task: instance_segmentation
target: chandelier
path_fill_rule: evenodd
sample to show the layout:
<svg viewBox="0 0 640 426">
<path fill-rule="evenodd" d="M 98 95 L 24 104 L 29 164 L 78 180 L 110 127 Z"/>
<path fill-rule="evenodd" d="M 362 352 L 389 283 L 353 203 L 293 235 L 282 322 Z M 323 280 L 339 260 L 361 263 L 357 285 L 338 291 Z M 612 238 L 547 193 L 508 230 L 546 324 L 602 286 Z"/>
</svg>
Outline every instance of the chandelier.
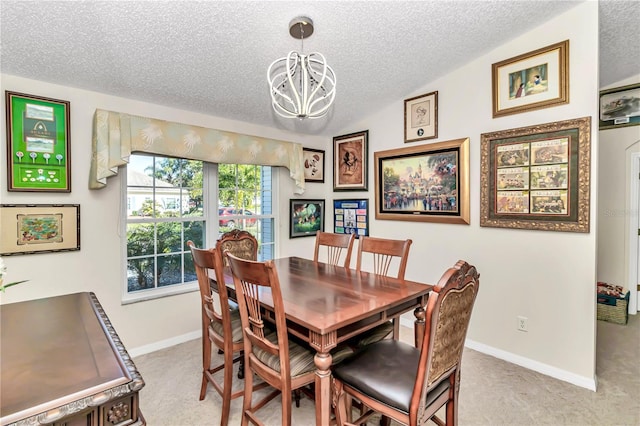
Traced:
<svg viewBox="0 0 640 426">
<path fill-rule="evenodd" d="M 268 68 L 267 75 L 274 112 L 285 118 L 313 119 L 325 116 L 334 100 L 336 92 L 336 78 L 333 69 L 327 65 L 324 55 L 314 52 L 307 55 L 303 54 L 301 49 L 300 53 L 292 51 L 285 57 L 275 60 Z M 292 37 L 301 39 L 301 47 L 303 47 L 303 40 L 313 34 L 313 21 L 307 17 L 296 17 L 289 23 L 289 31 Z"/>
</svg>

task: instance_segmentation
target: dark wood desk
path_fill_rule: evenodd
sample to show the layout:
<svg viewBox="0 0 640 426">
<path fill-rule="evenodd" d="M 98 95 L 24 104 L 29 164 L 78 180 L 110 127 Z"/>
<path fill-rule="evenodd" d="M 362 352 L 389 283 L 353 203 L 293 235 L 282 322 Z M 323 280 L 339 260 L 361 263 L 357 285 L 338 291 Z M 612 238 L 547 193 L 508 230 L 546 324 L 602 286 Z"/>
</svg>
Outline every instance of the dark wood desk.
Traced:
<svg viewBox="0 0 640 426">
<path fill-rule="evenodd" d="M 379 276 L 373 274 L 311 261 L 303 258 L 290 257 L 274 260 L 278 272 L 288 326 L 290 333 L 304 340 L 317 351 L 315 362 L 317 369 L 316 384 L 316 425 L 329 426 L 331 410 L 330 368 L 332 361 L 329 351 L 339 343 L 413 309 L 416 319 L 416 344 L 420 343 L 424 328 L 424 308 L 431 285 Z M 263 306 L 268 311 L 274 307 L 269 291 L 260 295 Z M 231 298 L 235 299 L 232 280 L 227 270 L 226 279 Z"/>
<path fill-rule="evenodd" d="M 94 294 L 85 292 L 22 302 L 0 305 L 1 326 L 0 335 L 2 344 L 0 361 L 2 381 L 0 385 L 0 425 L 32 425 L 135 426 L 146 424 L 138 407 L 138 391 L 144 386 L 144 382 Z"/>
</svg>

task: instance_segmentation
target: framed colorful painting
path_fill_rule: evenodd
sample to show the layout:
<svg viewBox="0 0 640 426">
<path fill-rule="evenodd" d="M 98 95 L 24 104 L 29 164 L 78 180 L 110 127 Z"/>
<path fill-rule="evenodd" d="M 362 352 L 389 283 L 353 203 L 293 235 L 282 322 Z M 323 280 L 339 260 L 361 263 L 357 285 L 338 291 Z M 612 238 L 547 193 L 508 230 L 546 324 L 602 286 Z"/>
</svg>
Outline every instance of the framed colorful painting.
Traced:
<svg viewBox="0 0 640 426">
<path fill-rule="evenodd" d="M 493 118 L 569 103 L 569 39 L 549 46 L 492 64 Z"/>
<path fill-rule="evenodd" d="M 374 152 L 376 219 L 433 222 L 457 224 L 469 224 L 469 137 L 437 143 L 378 152 Z"/>
<path fill-rule="evenodd" d="M 590 152 L 591 117 L 575 119 L 495 132 L 481 134 L 481 194 L 480 225 L 486 227 L 496 227 L 553 231 L 589 232 L 590 163 Z"/>
<path fill-rule="evenodd" d="M 333 166 L 334 172 L 333 187 L 334 191 L 338 191 L 367 190 L 368 166 L 368 130 L 339 136 L 333 138 L 334 146 L 334 153 Z"/>
<path fill-rule="evenodd" d="M 296 199 L 290 199 L 290 238 L 300 237 L 315 236 L 318 231 L 324 231 L 324 226 L 325 200 Z"/>
<path fill-rule="evenodd" d="M 70 139 L 70 103 L 65 101 L 6 91 L 7 160 L 8 183 L 7 189 L 11 191 L 71 192 Z"/>
<path fill-rule="evenodd" d="M 80 206 L 76 204 L 57 205 L 53 204 L 25 205 L 14 205 L 2 204 L 0 208 L 0 227 L 3 231 L 0 237 L 0 255 L 9 255 L 42 253 L 80 250 Z"/>
</svg>

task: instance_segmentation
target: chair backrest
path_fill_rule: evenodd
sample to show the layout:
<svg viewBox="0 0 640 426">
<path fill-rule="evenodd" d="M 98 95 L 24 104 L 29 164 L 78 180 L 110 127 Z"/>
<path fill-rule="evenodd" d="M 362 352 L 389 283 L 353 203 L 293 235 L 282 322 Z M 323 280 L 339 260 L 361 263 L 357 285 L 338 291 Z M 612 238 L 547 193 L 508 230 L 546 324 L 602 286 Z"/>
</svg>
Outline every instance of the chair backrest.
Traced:
<svg viewBox="0 0 640 426">
<path fill-rule="evenodd" d="M 223 234 L 216 242 L 216 248 L 219 252 L 224 265 L 227 266 L 227 260 L 223 253 L 227 251 L 239 258 L 249 260 L 257 260 L 258 252 L 258 241 L 252 234 L 245 230 L 234 229 Z"/>
<path fill-rule="evenodd" d="M 428 296 L 425 315 L 425 331 L 421 348 L 419 367 L 410 407 L 415 410 L 426 405 L 420 401 L 426 397 L 428 391 L 444 380 L 450 380 L 451 389 L 455 389 L 460 373 L 459 368 L 461 361 L 464 344 L 474 304 L 479 288 L 479 275 L 475 267 L 460 259 L 454 266 L 446 271 Z"/>
<path fill-rule="evenodd" d="M 222 325 L 224 332 L 224 336 L 215 336 L 221 343 L 227 335 L 231 340 L 231 320 L 229 308 L 229 302 L 227 290 L 224 284 L 224 278 L 221 253 L 215 248 L 205 249 L 197 248 L 192 241 L 188 241 L 187 244 L 191 251 L 198 281 L 200 291 L 203 314 L 203 321 L 216 322 Z M 213 302 L 211 286 L 216 284 L 220 302 L 219 308 Z M 215 283 L 211 283 L 211 278 L 215 278 Z"/>
<path fill-rule="evenodd" d="M 244 352 L 250 356 L 251 362 L 248 367 L 255 367 L 259 369 L 262 377 L 268 376 L 272 381 L 281 381 L 282 392 L 291 392 L 291 386 L 289 348 L 283 301 L 277 271 L 272 261 L 261 262 L 245 260 L 235 256 L 229 252 L 225 252 L 233 278 L 242 324 L 244 339 Z M 277 342 L 272 334 L 265 331 L 265 324 L 261 307 L 261 298 L 264 294 L 272 299 L 274 310 L 271 321 L 275 320 L 275 325 L 277 336 Z M 279 359 L 280 366 L 265 364 L 256 357 L 256 353 L 262 351 L 270 355 L 272 359 Z M 265 289 L 271 290 L 265 293 Z"/>
<path fill-rule="evenodd" d="M 399 279 L 404 279 L 410 247 L 412 243 L 412 239 L 402 240 L 398 240 L 360 236 L 359 241 L 356 270 L 360 272 L 364 253 L 371 253 L 373 258 L 374 274 L 380 275 L 389 276 L 389 269 L 393 260 L 397 258 L 399 263 L 398 270 L 396 277 Z"/>
<path fill-rule="evenodd" d="M 353 245 L 355 238 L 355 234 L 341 234 L 329 233 L 318 231 L 316 235 L 314 255 L 313 262 L 318 262 L 321 246 L 325 246 L 327 249 L 327 263 L 334 265 L 339 265 L 349 268 Z M 340 265 L 340 260 L 344 251 L 345 255 L 344 262 Z"/>
</svg>

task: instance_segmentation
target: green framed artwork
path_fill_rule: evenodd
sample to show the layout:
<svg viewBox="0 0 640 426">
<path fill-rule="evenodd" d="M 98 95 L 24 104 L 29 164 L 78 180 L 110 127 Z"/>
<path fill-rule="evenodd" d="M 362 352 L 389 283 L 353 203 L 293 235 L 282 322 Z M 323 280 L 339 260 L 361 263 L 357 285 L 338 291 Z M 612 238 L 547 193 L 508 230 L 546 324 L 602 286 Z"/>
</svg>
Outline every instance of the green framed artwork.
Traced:
<svg viewBox="0 0 640 426">
<path fill-rule="evenodd" d="M 59 192 L 71 192 L 70 139 L 70 103 L 65 101 L 6 91 L 6 112 L 8 179 L 7 190 L 12 191 Z"/>
</svg>

